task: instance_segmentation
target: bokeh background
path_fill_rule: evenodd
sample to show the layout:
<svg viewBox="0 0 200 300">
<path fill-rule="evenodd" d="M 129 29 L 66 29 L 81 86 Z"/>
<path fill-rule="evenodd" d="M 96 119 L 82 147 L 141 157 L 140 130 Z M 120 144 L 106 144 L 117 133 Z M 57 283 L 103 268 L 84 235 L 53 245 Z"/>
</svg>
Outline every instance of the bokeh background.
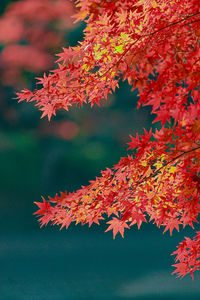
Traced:
<svg viewBox="0 0 200 300">
<path fill-rule="evenodd" d="M 40 119 L 41 114 L 32 103 L 18 103 L 14 98 L 17 91 L 23 88 L 35 88 L 35 78 L 54 68 L 55 54 L 61 52 L 61 47 L 74 46 L 83 36 L 84 24 L 73 24 L 71 17 L 74 12 L 73 2 L 68 0 L 20 0 L 16 1 L 0 0 L 0 262 L 0 300 L 45 300 L 98 299 L 175 300 L 181 299 L 196 300 L 200 299 L 200 276 L 197 272 L 194 282 L 189 276 L 181 280 L 170 274 L 173 270 L 173 259 L 170 255 L 184 236 L 191 234 L 191 230 L 187 229 L 178 233 L 174 232 L 172 238 L 168 233 L 164 234 L 152 224 L 144 224 L 139 232 L 136 228 L 125 232 L 125 239 L 118 236 L 113 240 L 111 232 L 104 233 L 106 227 L 104 222 L 99 226 L 92 227 L 71 225 L 69 229 L 60 231 L 58 227 L 47 227 L 40 229 L 34 213 L 36 207 L 33 202 L 40 201 L 41 196 L 53 196 L 60 191 L 73 191 L 99 175 L 100 171 L 117 163 L 121 156 L 127 155 L 127 145 L 129 134 L 142 133 L 144 127 L 149 129 L 153 119 L 148 108 L 136 109 L 137 92 L 130 92 L 130 88 L 126 82 L 120 84 L 120 88 L 100 107 L 91 108 L 85 105 L 81 110 L 77 107 L 68 112 L 61 111 L 49 123 L 47 119 Z"/>
</svg>

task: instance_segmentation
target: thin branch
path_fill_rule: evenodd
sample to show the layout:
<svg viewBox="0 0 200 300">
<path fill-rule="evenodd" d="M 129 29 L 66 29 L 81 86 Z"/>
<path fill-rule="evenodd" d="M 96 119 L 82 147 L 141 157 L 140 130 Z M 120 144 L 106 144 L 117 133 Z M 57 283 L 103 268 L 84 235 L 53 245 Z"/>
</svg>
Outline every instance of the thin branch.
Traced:
<svg viewBox="0 0 200 300">
<path fill-rule="evenodd" d="M 197 13 L 192 15 L 190 15 L 178 21 L 165 26 L 153 32 L 139 36 L 134 42 L 135 43 L 130 44 L 129 47 L 128 47 L 117 61 L 116 63 L 112 65 L 109 69 L 99 76 L 98 79 L 95 79 L 90 82 L 90 83 L 82 84 L 81 84 L 77 86 L 68 86 L 64 88 L 68 88 L 75 89 L 86 86 L 91 83 L 94 82 L 99 79 L 103 77 L 109 73 L 113 68 L 114 67 L 118 65 L 131 48 L 141 39 L 145 37 L 150 37 L 150 38 L 147 43 L 148 44 L 152 37 L 152 36 L 161 31 L 165 29 L 176 25 L 183 22 L 188 19 L 194 17 L 198 15 L 200 15 L 200 12 Z M 200 21 L 200 19 L 196 19 L 198 20 L 192 21 L 189 23 L 183 24 L 182 26 L 188 25 L 191 23 Z M 140 51 L 133 54 L 133 57 L 139 53 Z M 145 46 L 145 48 L 141 51 L 144 51 L 145 50 L 147 46 Z"/>
<path fill-rule="evenodd" d="M 180 154 L 173 158 L 169 161 L 165 163 L 158 169 L 150 175 L 147 177 L 146 177 L 140 181 L 136 182 L 136 186 L 144 182 L 153 177 L 160 171 L 165 167 L 178 159 L 184 155 L 190 153 L 199 149 L 200 149 L 200 146 L 197 147 L 192 149 L 191 149 L 187 151 L 184 151 Z M 179 151 L 181 151 L 180 149 Z"/>
</svg>

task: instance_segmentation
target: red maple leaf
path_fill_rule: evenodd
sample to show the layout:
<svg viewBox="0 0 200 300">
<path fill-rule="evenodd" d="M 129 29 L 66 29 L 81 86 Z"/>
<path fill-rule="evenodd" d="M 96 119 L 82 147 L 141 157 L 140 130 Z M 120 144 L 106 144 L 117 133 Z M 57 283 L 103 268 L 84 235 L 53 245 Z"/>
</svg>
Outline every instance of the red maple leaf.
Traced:
<svg viewBox="0 0 200 300">
<path fill-rule="evenodd" d="M 43 215 L 51 210 L 51 205 L 46 201 L 44 197 L 42 197 L 43 201 L 44 202 L 33 202 L 39 207 L 39 211 L 38 209 L 34 214 L 36 214 L 40 216 Z"/>
<path fill-rule="evenodd" d="M 120 233 L 123 238 L 124 236 L 124 229 L 126 228 L 130 228 L 125 221 L 123 221 L 114 217 L 113 218 L 113 219 L 107 222 L 107 224 L 111 224 L 110 225 L 105 232 L 110 231 L 108 230 L 113 230 L 113 237 L 115 240 L 115 237 L 118 232 Z"/>
<path fill-rule="evenodd" d="M 176 230 L 179 231 L 179 224 L 182 224 L 177 218 L 175 219 L 170 219 L 168 220 L 165 228 L 163 233 L 164 233 L 168 230 L 170 231 L 170 235 L 172 235 L 172 230 L 173 232 L 174 228 L 178 229 Z"/>
</svg>

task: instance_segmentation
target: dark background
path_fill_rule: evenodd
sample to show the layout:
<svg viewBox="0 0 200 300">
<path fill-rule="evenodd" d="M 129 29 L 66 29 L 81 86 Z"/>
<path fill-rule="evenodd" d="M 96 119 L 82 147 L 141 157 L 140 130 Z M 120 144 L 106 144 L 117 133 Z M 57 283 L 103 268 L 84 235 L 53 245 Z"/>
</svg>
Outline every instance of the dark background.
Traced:
<svg viewBox="0 0 200 300">
<path fill-rule="evenodd" d="M 0 300 L 20 300 L 53 299 L 57 300 L 86 299 L 153 299 L 167 300 L 189 299 L 200 299 L 200 276 L 196 272 L 194 282 L 189 276 L 181 280 L 170 274 L 174 269 L 171 265 L 175 262 L 170 255 L 185 235 L 192 235 L 192 231 L 188 229 L 179 233 L 174 232 L 172 237 L 167 233 L 163 235 L 162 230 L 151 224 L 143 225 L 140 231 L 135 228 L 125 232 L 125 239 L 118 236 L 113 240 L 111 232 L 104 233 L 106 227 L 104 223 L 89 229 L 85 226 L 77 226 L 71 225 L 69 229 L 60 231 L 58 227 L 47 227 L 40 229 L 37 221 L 33 214 L 36 209 L 33 201 L 40 201 L 41 196 L 54 196 L 57 192 L 66 190 L 72 191 L 87 183 L 107 167 L 111 167 L 119 161 L 120 157 L 127 154 L 127 143 L 129 139 L 129 134 L 142 133 L 144 127 L 149 129 L 152 119 L 148 108 L 136 110 L 137 92 L 131 93 L 127 83 L 121 83 L 120 88 L 115 95 L 111 96 L 107 104 L 100 108 L 85 106 L 81 109 L 75 108 L 69 112 L 61 112 L 49 122 L 45 119 L 40 120 L 40 112 L 31 104 L 23 103 L 17 104 L 13 97 L 16 89 L 0 84 L 0 92 L 1 102 L 5 104 L 0 106 L 0 251 Z M 60 121 L 77 123 L 79 133 L 72 139 L 66 139 L 51 133 Z M 82 37 L 83 23 L 68 35 L 67 45 L 75 45 Z M 6 102 L 6 108 L 15 110 L 18 118 L 6 120 L 4 116 Z M 10 1 L 0 0 L 1 15 Z M 34 87 L 34 78 L 37 74 L 28 75 L 30 89 Z"/>
</svg>

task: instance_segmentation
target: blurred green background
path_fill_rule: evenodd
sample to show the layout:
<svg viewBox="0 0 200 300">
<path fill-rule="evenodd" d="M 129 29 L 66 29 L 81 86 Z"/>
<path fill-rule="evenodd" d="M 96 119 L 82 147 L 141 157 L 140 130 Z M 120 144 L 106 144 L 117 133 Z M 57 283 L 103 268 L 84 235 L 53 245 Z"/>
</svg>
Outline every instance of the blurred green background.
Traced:
<svg viewBox="0 0 200 300">
<path fill-rule="evenodd" d="M 153 119 L 148 108 L 136 110 L 137 92 L 130 92 L 130 88 L 126 82 L 120 84 L 120 89 L 115 92 L 103 106 L 91 108 L 85 105 L 82 109 L 75 108 L 68 112 L 61 111 L 49 124 L 48 119 L 40 119 L 40 113 L 32 103 L 17 103 L 14 99 L 14 93 L 23 86 L 34 89 L 35 85 L 34 78 L 39 76 L 46 70 L 41 70 L 40 74 L 23 68 L 16 84 L 6 84 L 1 79 L 0 86 L 0 211 L 0 257 L 1 261 L 0 282 L 0 300 L 49 299 L 61 300 L 82 299 L 157 299 L 168 300 L 186 299 L 190 300 L 200 299 L 199 273 L 195 275 L 195 281 L 188 277 L 181 280 L 169 274 L 174 270 L 171 266 L 174 262 L 170 255 L 184 236 L 192 232 L 188 229 L 175 234 L 171 237 L 151 224 L 144 225 L 139 232 L 136 228 L 125 232 L 125 238 L 118 237 L 113 241 L 111 233 L 103 233 L 106 227 L 104 223 L 100 226 L 94 226 L 89 229 L 85 226 L 72 226 L 66 231 L 59 231 L 58 227 L 48 227 L 40 229 L 36 219 L 33 215 L 36 208 L 33 201 L 40 201 L 41 196 L 53 196 L 60 191 L 73 191 L 99 175 L 100 171 L 117 163 L 121 156 L 127 155 L 127 143 L 129 139 L 129 134 L 142 133 L 144 127 L 149 129 Z M 61 46 L 76 45 L 77 41 L 83 38 L 82 31 L 85 24 L 81 24 L 71 29 L 61 28 L 63 39 L 53 48 L 47 51 L 58 52 Z M 18 2 L 12 1 L 0 0 L 0 10 L 2 18 L 9 3 Z M 5 66 L 0 65 L 0 79 L 4 78 Z M 0 40 L 0 46 L 1 52 L 8 45 Z M 54 22 L 44 25 L 53 28 Z"/>
</svg>

